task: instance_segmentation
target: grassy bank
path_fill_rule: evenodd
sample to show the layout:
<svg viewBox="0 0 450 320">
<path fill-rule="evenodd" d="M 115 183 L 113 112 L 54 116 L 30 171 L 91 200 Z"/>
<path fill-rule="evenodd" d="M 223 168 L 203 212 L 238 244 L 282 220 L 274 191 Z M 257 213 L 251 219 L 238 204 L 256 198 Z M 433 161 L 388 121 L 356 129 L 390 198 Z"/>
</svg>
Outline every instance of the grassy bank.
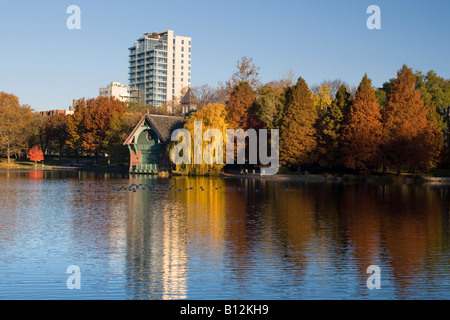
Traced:
<svg viewBox="0 0 450 320">
<path fill-rule="evenodd" d="M 67 169 L 67 168 L 88 170 L 109 171 L 119 169 L 122 171 L 124 167 L 128 170 L 128 166 L 124 166 L 114 165 L 109 166 L 106 159 L 99 159 L 96 165 L 95 159 L 87 158 L 81 158 L 78 165 L 76 158 L 64 158 L 60 159 L 56 157 L 55 158 L 49 157 L 42 161 L 37 163 L 37 166 L 34 162 L 23 160 L 19 160 L 12 158 L 9 164 L 6 158 L 0 158 L 0 169 L 35 169 L 40 170 L 44 169 L 48 170 L 53 169 Z"/>
</svg>

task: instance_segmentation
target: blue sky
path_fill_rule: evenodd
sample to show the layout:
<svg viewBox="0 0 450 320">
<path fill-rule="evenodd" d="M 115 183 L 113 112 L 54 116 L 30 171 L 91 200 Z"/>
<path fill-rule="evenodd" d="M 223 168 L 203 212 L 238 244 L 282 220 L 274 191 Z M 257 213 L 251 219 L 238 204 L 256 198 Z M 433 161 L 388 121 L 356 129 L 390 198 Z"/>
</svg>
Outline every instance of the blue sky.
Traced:
<svg viewBox="0 0 450 320">
<path fill-rule="evenodd" d="M 0 90 L 17 95 L 22 103 L 31 105 L 35 110 L 66 108 L 71 104 L 73 98 L 97 96 L 99 87 L 103 87 L 112 81 L 127 82 L 127 49 L 146 32 L 174 30 L 175 34 L 192 37 L 192 86 L 207 84 L 214 86 L 220 81 L 227 81 L 234 71 L 238 60 L 243 56 L 251 57 L 260 69 L 261 81 L 266 82 L 278 79 L 289 69 L 294 69 L 296 77 L 301 76 L 311 85 L 330 79 L 340 79 L 357 86 L 365 72 L 377 87 L 394 76 L 403 64 L 425 72 L 432 69 L 445 78 L 450 78 L 450 38 L 450 1 L 426 1 L 336 0 L 312 1 L 288 0 L 221 0 L 111 1 L 45 0 L 0 0 Z M 367 7 L 374 4 L 381 8 L 381 30 L 370 30 L 366 27 Z M 74 4 L 81 8 L 81 30 L 66 29 L 67 7 Z"/>
</svg>

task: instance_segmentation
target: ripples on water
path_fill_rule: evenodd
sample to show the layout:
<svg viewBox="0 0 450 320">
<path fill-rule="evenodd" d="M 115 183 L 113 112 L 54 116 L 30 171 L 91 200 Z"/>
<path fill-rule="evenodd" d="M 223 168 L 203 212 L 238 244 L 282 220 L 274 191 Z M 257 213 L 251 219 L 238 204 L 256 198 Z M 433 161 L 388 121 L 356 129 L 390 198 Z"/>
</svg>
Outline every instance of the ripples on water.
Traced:
<svg viewBox="0 0 450 320">
<path fill-rule="evenodd" d="M 0 299 L 296 299 L 450 299 L 449 250 L 449 196 L 447 187 L 427 185 L 345 185 L 334 183 L 308 183 L 238 179 L 200 178 L 175 178 L 167 179 L 145 176 L 113 176 L 97 173 L 4 171 L 0 175 Z M 381 290 L 368 290 L 366 268 L 372 264 L 381 266 Z M 81 270 L 81 290 L 69 290 L 66 285 L 68 265 L 78 265 Z M 128 189 L 131 184 L 141 185 L 138 189 Z"/>
</svg>

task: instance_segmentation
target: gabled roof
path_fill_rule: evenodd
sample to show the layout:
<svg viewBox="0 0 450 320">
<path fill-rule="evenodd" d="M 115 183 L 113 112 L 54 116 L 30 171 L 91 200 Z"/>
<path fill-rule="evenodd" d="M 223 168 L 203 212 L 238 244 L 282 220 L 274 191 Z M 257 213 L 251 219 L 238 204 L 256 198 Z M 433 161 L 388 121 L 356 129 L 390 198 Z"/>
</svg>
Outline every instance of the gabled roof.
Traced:
<svg viewBox="0 0 450 320">
<path fill-rule="evenodd" d="M 182 98 L 180 101 L 180 104 L 198 104 L 198 101 L 191 89 L 190 87 L 189 87 L 186 93 Z"/>
<path fill-rule="evenodd" d="M 145 114 L 141 119 L 127 139 L 125 140 L 124 145 L 131 144 L 134 136 L 138 128 L 147 120 L 150 125 L 156 132 L 161 139 L 163 143 L 169 143 L 171 140 L 171 136 L 173 131 L 183 128 L 186 121 L 184 117 L 180 117 L 159 115 Z"/>
</svg>

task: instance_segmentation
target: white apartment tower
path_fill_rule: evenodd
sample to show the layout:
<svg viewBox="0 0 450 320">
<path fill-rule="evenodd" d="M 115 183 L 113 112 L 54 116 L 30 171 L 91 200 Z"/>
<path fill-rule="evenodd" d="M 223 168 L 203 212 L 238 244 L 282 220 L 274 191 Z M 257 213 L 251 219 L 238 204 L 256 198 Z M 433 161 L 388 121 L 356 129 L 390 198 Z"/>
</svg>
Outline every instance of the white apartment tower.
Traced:
<svg viewBox="0 0 450 320">
<path fill-rule="evenodd" d="M 191 37 L 175 36 L 173 30 L 169 30 L 159 33 L 148 33 L 138 39 L 135 45 L 129 49 L 128 80 L 128 85 L 130 92 L 132 101 L 149 105 L 159 106 L 178 97 L 181 97 L 182 89 L 186 87 L 190 87 L 191 75 Z"/>
</svg>

